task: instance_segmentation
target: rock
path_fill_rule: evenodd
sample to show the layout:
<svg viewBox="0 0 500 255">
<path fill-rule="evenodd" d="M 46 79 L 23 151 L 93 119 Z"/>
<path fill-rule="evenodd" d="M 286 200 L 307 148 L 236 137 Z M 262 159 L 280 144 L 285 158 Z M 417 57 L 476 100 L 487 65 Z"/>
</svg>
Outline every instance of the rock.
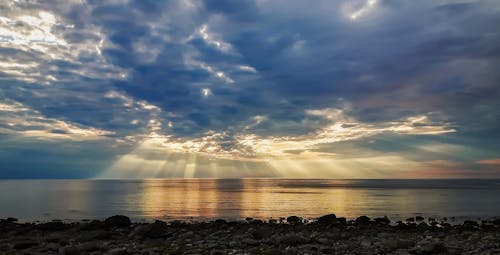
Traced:
<svg viewBox="0 0 500 255">
<path fill-rule="evenodd" d="M 370 218 L 366 216 L 361 216 L 357 218 L 356 217 L 355 223 L 359 225 L 366 225 L 370 223 Z"/>
<path fill-rule="evenodd" d="M 89 230 L 93 230 L 102 229 L 104 225 L 105 224 L 101 221 L 97 220 L 92 220 L 91 222 L 85 223 L 81 225 L 80 229 L 85 231 Z"/>
<path fill-rule="evenodd" d="M 28 240 L 20 240 L 16 242 L 13 244 L 13 248 L 17 250 L 21 250 L 25 249 L 38 245 L 38 244 L 39 243 L 34 240 L 26 239 Z"/>
<path fill-rule="evenodd" d="M 416 216 L 415 219 L 417 221 L 422 221 L 425 219 L 421 216 Z"/>
<path fill-rule="evenodd" d="M 263 224 L 264 222 L 262 220 L 258 219 L 254 219 L 252 222 L 252 224 L 259 225 L 259 224 Z"/>
<path fill-rule="evenodd" d="M 294 255 L 298 254 L 298 252 L 297 248 L 293 247 L 286 247 L 283 253 L 281 254 L 286 255 Z"/>
<path fill-rule="evenodd" d="M 109 250 L 107 253 L 107 255 L 125 255 L 127 254 L 127 250 L 124 248 L 116 248 Z"/>
<path fill-rule="evenodd" d="M 45 237 L 45 241 L 50 242 L 56 243 L 60 241 L 61 240 L 66 239 L 66 235 L 65 235 L 61 233 L 53 233 L 46 236 Z"/>
<path fill-rule="evenodd" d="M 286 234 L 278 238 L 278 242 L 282 244 L 289 245 L 296 245 L 308 243 L 310 240 L 310 239 L 298 233 L 288 233 L 290 234 Z"/>
<path fill-rule="evenodd" d="M 407 249 L 412 247 L 416 244 L 413 241 L 405 239 L 387 239 L 382 243 L 384 247 L 385 247 L 392 250 L 397 249 Z"/>
<path fill-rule="evenodd" d="M 294 225 L 300 223 L 301 223 L 301 219 L 297 216 L 290 216 L 286 218 L 287 222 L 290 224 Z"/>
<path fill-rule="evenodd" d="M 212 250 L 210 251 L 210 255 L 223 255 L 227 253 L 223 250 L 217 249 Z"/>
<path fill-rule="evenodd" d="M 325 215 L 318 218 L 317 222 L 320 224 L 331 224 L 335 223 L 337 218 L 335 214 L 327 214 L 329 215 Z"/>
<path fill-rule="evenodd" d="M 60 221 L 52 221 L 54 222 L 50 222 L 39 224 L 38 223 L 37 228 L 44 231 L 59 231 L 67 229 L 69 226 Z"/>
<path fill-rule="evenodd" d="M 80 253 L 80 251 L 74 246 L 67 246 L 59 249 L 59 254 L 62 255 L 79 255 Z"/>
<path fill-rule="evenodd" d="M 422 247 L 422 252 L 426 254 L 438 254 L 447 252 L 447 248 L 446 247 L 443 243 L 439 242 L 430 242 Z"/>
<path fill-rule="evenodd" d="M 382 218 L 375 218 L 374 221 L 379 224 L 387 225 L 390 224 L 390 220 L 386 217 L 388 216 L 386 216 Z"/>
<path fill-rule="evenodd" d="M 418 225 L 419 228 L 424 228 L 424 229 L 428 227 L 429 225 L 425 222 L 420 222 Z"/>
<path fill-rule="evenodd" d="M 4 220 L 7 222 L 16 222 L 19 220 L 17 218 L 9 217 L 8 218 Z"/>
<path fill-rule="evenodd" d="M 463 224 L 464 227 L 469 228 L 478 228 L 479 226 L 479 224 L 475 221 L 469 220 L 465 220 Z"/>
<path fill-rule="evenodd" d="M 344 217 L 338 217 L 336 220 L 337 225 L 338 224 L 345 225 L 347 224 L 347 219 Z"/>
<path fill-rule="evenodd" d="M 254 239 L 260 240 L 266 238 L 268 238 L 272 233 L 272 229 L 262 228 L 258 228 L 251 233 Z"/>
<path fill-rule="evenodd" d="M 267 249 L 266 249 L 262 251 L 262 255 L 273 255 L 280 254 L 283 252 L 280 249 L 276 248 L 269 248 Z"/>
<path fill-rule="evenodd" d="M 56 243 L 47 243 L 45 246 L 46 249 L 52 251 L 58 251 L 60 249 L 60 245 Z"/>
<path fill-rule="evenodd" d="M 373 243 L 369 240 L 362 240 L 360 244 L 361 246 L 366 247 L 370 247 L 372 244 Z"/>
<path fill-rule="evenodd" d="M 500 218 L 495 218 L 497 219 L 492 220 L 492 223 L 495 225 L 500 226 Z"/>
<path fill-rule="evenodd" d="M 170 234 L 168 226 L 165 222 L 160 221 L 156 221 L 154 222 L 156 223 L 139 226 L 135 228 L 133 235 L 137 235 L 152 238 L 159 238 L 166 237 Z"/>
<path fill-rule="evenodd" d="M 415 218 L 411 217 L 409 218 L 408 219 L 407 217 L 406 222 L 414 222 L 415 220 Z"/>
<path fill-rule="evenodd" d="M 105 225 L 109 227 L 127 227 L 131 225 L 131 222 L 129 217 L 122 215 L 116 215 L 110 217 L 105 220 Z"/>
<path fill-rule="evenodd" d="M 245 220 L 246 222 L 251 223 L 253 220 L 253 218 L 249 217 L 248 216 Z"/>
<path fill-rule="evenodd" d="M 228 222 L 226 220 L 220 219 L 216 219 L 214 223 L 219 224 L 225 224 Z"/>
<path fill-rule="evenodd" d="M 81 242 L 86 242 L 96 240 L 104 240 L 110 238 L 113 234 L 112 232 L 104 230 L 93 230 L 95 231 L 82 232 L 78 237 L 77 235 L 76 239 Z"/>
<path fill-rule="evenodd" d="M 397 250 L 396 250 L 394 254 L 397 255 L 410 255 L 412 254 L 408 251 L 410 250 L 404 249 L 399 249 Z"/>
<path fill-rule="evenodd" d="M 83 251 L 90 252 L 100 250 L 101 248 L 100 244 L 97 242 L 96 242 L 90 241 L 92 242 L 87 242 L 77 245 L 76 247 L 79 251 Z"/>
</svg>

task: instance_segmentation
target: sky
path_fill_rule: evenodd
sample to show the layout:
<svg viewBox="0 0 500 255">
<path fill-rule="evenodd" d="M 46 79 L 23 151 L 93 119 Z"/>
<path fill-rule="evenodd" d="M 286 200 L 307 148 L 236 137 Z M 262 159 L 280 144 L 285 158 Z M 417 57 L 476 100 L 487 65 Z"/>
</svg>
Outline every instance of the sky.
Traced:
<svg viewBox="0 0 500 255">
<path fill-rule="evenodd" d="M 145 0 L 64 0 L 44 1 L 0 0 L 0 178 L 236 178 L 259 177 L 300 178 L 500 178 L 500 5 L 498 0 L 336 0 L 303 1 L 299 0 L 177 0 L 167 1 Z"/>
</svg>

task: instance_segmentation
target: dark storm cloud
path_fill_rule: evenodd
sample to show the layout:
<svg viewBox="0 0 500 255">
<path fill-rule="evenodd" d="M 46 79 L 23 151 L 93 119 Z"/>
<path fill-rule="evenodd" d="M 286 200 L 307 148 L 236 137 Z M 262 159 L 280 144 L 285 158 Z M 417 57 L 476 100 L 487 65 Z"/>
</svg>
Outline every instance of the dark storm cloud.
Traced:
<svg viewBox="0 0 500 255">
<path fill-rule="evenodd" d="M 498 140 L 498 134 L 491 140 L 486 134 L 495 134 L 500 125 L 498 112 L 500 92 L 498 69 L 500 65 L 499 7 L 495 1 L 466 2 L 460 1 L 379 1 L 371 8 L 366 1 L 318 1 L 313 4 L 301 1 L 148 1 L 112 2 L 90 1 L 80 4 L 66 2 L 20 3 L 6 11 L 14 14 L 23 10 L 45 10 L 60 18 L 60 23 L 51 27 L 51 33 L 76 47 L 63 51 L 65 45 L 50 46 L 47 52 L 62 52 L 55 60 L 32 49 L 27 50 L 5 43 L 0 46 L 1 57 L 13 59 L 20 63 L 37 62 L 39 66 L 21 75 L 0 69 L 0 96 L 2 100 L 14 100 L 38 111 L 45 116 L 77 124 L 115 132 L 115 138 L 147 133 L 151 127 L 148 121 L 155 119 L 162 123 L 159 132 L 185 138 L 197 137 L 210 130 L 233 134 L 250 125 L 249 132 L 266 136 L 289 136 L 306 134 L 330 124 L 324 119 L 306 114 L 307 109 L 343 108 L 346 114 L 358 120 L 371 123 L 389 122 L 424 114 L 437 123 L 452 123 L 458 132 L 450 142 L 458 144 L 464 134 L 471 134 L 473 140 L 467 145 L 492 147 Z M 361 145 L 375 151 L 394 152 L 400 149 L 383 142 Z M 266 116 L 259 123 L 251 124 L 254 116 Z M 49 86 L 39 84 L 50 76 Z M 0 36 L 0 42 L 9 41 Z"/>
</svg>

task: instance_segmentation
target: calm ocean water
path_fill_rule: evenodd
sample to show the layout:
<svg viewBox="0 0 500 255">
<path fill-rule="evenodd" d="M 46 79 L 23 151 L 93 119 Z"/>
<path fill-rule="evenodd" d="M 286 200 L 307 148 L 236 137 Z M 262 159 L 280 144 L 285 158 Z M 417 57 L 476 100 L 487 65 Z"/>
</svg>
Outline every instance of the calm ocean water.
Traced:
<svg viewBox="0 0 500 255">
<path fill-rule="evenodd" d="M 315 217 L 330 213 L 350 218 L 362 215 L 373 217 L 386 215 L 392 219 L 400 219 L 417 215 L 438 217 L 454 215 L 457 219 L 500 216 L 500 180 L 352 180 L 268 179 L 163 179 L 161 180 L 0 180 L 0 218 L 11 216 L 25 221 L 59 219 L 68 220 L 99 219 L 116 214 L 125 214 L 138 221 L 157 219 L 205 220 L 219 218 L 240 220 L 249 217 L 266 219 L 297 215 L 304 217 Z"/>
</svg>

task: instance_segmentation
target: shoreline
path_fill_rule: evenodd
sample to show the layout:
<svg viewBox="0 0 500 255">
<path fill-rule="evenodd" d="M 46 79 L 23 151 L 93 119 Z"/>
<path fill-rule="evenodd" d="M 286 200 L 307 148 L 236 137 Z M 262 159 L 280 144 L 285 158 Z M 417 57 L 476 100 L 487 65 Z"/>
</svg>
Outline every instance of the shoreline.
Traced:
<svg viewBox="0 0 500 255">
<path fill-rule="evenodd" d="M 157 221 L 149 223 L 133 222 L 126 216 L 116 215 L 103 220 L 95 220 L 75 222 L 65 222 L 57 220 L 37 223 L 20 223 L 15 218 L 0 219 L 0 254 L 110 254 L 114 255 L 137 254 L 284 254 L 288 255 L 301 254 L 479 254 L 500 254 L 500 218 L 480 221 L 467 220 L 455 225 L 447 221 L 418 217 L 409 218 L 405 221 L 392 222 L 388 217 L 371 219 L 364 215 L 352 220 L 330 214 L 312 220 L 305 220 L 296 216 L 265 221 L 258 219 L 248 218 L 242 221 L 228 221 L 221 219 L 206 222 L 164 221 Z"/>
</svg>

